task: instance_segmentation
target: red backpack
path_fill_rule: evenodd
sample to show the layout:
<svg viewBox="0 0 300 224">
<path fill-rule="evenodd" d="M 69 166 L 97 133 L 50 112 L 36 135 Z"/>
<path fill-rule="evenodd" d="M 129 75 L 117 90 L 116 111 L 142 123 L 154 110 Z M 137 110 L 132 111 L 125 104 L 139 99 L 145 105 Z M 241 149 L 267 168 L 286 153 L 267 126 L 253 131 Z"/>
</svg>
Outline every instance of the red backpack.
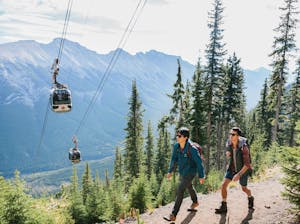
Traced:
<svg viewBox="0 0 300 224">
<path fill-rule="evenodd" d="M 202 160 L 203 162 L 205 159 L 203 149 L 198 143 L 194 142 L 189 141 L 191 142 L 190 143 L 187 154 L 188 154 L 188 155 L 191 159 L 191 154 L 190 150 L 191 146 L 195 147 L 197 149 Z"/>
</svg>

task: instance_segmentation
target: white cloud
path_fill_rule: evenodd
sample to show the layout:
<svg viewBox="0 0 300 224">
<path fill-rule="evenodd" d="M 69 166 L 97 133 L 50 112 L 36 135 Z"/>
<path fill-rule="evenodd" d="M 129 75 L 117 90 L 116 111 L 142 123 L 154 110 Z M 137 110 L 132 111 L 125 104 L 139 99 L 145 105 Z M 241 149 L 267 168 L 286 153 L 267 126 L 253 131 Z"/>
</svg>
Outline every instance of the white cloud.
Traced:
<svg viewBox="0 0 300 224">
<path fill-rule="evenodd" d="M 207 27 L 208 13 L 212 7 L 212 1 L 196 0 L 183 1 L 179 0 L 148 0 L 141 16 L 124 49 L 132 53 L 153 49 L 181 56 L 192 63 L 196 63 L 199 53 L 204 62 L 204 52 L 208 43 L 209 31 Z M 272 59 L 267 56 L 271 53 L 274 37 L 273 29 L 279 24 L 279 12 L 278 7 L 283 4 L 283 0 L 224 0 L 224 41 L 230 55 L 234 52 L 242 59 L 242 67 L 253 69 L 262 66 L 268 67 Z M 67 38 L 78 42 L 91 49 L 104 54 L 117 47 L 122 35 L 139 0 L 88 0 L 86 1 L 74 1 L 70 21 Z M 0 43 L 25 39 L 32 39 L 42 42 L 49 42 L 54 38 L 61 36 L 66 9 L 68 0 L 0 0 Z M 298 48 L 300 45 L 300 32 L 298 27 L 296 37 Z"/>
</svg>

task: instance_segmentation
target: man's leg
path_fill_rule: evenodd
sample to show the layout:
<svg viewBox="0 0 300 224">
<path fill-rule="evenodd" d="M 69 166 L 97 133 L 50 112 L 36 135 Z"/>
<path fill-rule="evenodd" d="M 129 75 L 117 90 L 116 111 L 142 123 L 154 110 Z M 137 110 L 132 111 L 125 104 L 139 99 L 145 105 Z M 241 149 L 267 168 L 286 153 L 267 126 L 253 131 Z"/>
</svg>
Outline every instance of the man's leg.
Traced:
<svg viewBox="0 0 300 224">
<path fill-rule="evenodd" d="M 215 209 L 215 213 L 219 214 L 226 213 L 227 211 L 227 201 L 226 203 L 227 197 L 227 188 L 229 184 L 232 180 L 232 175 L 230 171 L 228 170 L 227 170 L 224 180 L 221 187 L 221 193 L 222 199 L 221 206 L 219 208 Z"/>
<path fill-rule="evenodd" d="M 222 200 L 221 205 L 220 207 L 215 209 L 215 213 L 218 214 L 226 213 L 227 211 L 227 201 L 226 203 L 227 197 L 227 189 L 228 185 L 231 181 L 231 179 L 225 178 L 222 184 L 221 188 L 221 192 Z"/>
<path fill-rule="evenodd" d="M 192 202 L 193 202 L 189 209 L 193 210 L 197 207 L 199 206 L 197 195 L 197 193 L 195 189 L 194 188 L 192 182 L 194 181 L 190 180 L 192 181 L 188 184 L 187 188 L 191 198 Z"/>
<path fill-rule="evenodd" d="M 184 196 L 184 192 L 187 187 L 190 185 L 193 178 L 193 176 L 189 176 L 191 177 L 180 177 L 180 183 L 177 189 L 176 197 L 175 202 L 175 204 L 172 211 L 172 214 L 176 216 L 179 211 Z"/>
<path fill-rule="evenodd" d="M 240 179 L 239 181 L 243 191 L 244 192 L 247 194 L 248 198 L 248 208 L 251 209 L 254 207 L 254 198 L 251 193 L 251 190 L 247 188 L 248 176 L 249 178 L 248 173 L 245 173 Z"/>
<path fill-rule="evenodd" d="M 221 187 L 221 191 L 222 201 L 226 202 L 227 198 L 227 188 L 229 184 L 232 180 L 231 179 L 225 178 L 223 182 Z"/>
<path fill-rule="evenodd" d="M 197 203 L 198 202 L 197 195 L 197 194 L 192 184 L 192 179 L 191 182 L 187 184 L 187 188 L 190 195 L 191 199 L 193 203 Z"/>
</svg>

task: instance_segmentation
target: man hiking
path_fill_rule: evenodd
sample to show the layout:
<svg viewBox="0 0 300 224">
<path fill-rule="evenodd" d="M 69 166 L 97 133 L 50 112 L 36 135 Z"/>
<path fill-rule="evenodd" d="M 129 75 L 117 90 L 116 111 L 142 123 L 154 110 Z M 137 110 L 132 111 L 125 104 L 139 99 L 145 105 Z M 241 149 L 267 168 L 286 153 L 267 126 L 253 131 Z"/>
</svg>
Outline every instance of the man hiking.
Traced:
<svg viewBox="0 0 300 224">
<path fill-rule="evenodd" d="M 248 200 L 248 208 L 253 210 L 254 202 L 254 198 L 251 193 L 251 192 L 247 187 L 248 177 L 252 170 L 250 162 L 250 155 L 248 146 L 246 142 L 246 138 L 241 136 L 241 129 L 238 127 L 233 127 L 230 131 L 228 140 L 226 146 L 226 155 L 228 162 L 228 167 L 225 176 L 224 180 L 221 187 L 221 192 L 222 200 L 220 208 L 215 209 L 215 213 L 220 214 L 227 212 L 227 201 L 226 203 L 227 195 L 227 190 L 228 184 L 232 181 L 239 181 L 240 185 L 242 186 L 242 190 L 247 194 Z"/>
<path fill-rule="evenodd" d="M 177 142 L 176 144 L 175 142 L 167 177 L 169 181 L 176 166 L 178 166 L 178 170 L 180 175 L 180 182 L 177 189 L 175 203 L 171 214 L 164 217 L 165 220 L 170 221 L 176 221 L 176 216 L 179 211 L 184 195 L 185 189 L 188 189 L 192 202 L 190 209 L 193 210 L 199 205 L 196 192 L 192 184 L 192 182 L 197 172 L 199 176 L 199 180 L 200 184 L 204 184 L 204 170 L 199 152 L 197 148 L 190 143 L 189 136 L 190 132 L 188 128 L 182 127 L 177 130 L 176 138 Z"/>
</svg>

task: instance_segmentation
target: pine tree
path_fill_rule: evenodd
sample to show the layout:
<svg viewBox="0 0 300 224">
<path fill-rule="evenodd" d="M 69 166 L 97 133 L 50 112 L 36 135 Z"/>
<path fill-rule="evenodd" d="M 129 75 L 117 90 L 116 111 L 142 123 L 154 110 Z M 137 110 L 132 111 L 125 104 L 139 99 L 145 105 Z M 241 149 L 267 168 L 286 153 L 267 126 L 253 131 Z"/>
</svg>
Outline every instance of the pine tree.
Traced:
<svg viewBox="0 0 300 224">
<path fill-rule="evenodd" d="M 206 147 L 207 151 L 206 162 L 206 173 L 208 173 L 210 169 L 210 149 L 213 144 L 212 137 L 213 129 L 215 126 L 215 116 L 218 116 L 217 106 L 218 107 L 220 99 L 219 98 L 220 94 L 218 92 L 219 86 L 221 82 L 219 79 L 222 77 L 222 70 L 223 58 L 226 53 L 224 49 L 225 44 L 222 43 L 223 35 L 223 29 L 221 29 L 222 19 L 223 18 L 222 14 L 224 9 L 221 0 L 215 0 L 213 6 L 213 10 L 209 14 L 209 19 L 208 26 L 211 30 L 209 43 L 207 47 L 206 53 L 206 57 L 208 62 L 206 69 L 206 76 L 205 80 L 206 86 L 206 92 L 205 99 L 208 103 L 207 112 L 207 134 L 206 132 L 207 139 L 207 143 Z"/>
<path fill-rule="evenodd" d="M 4 223 L 15 224 L 22 224 L 27 222 L 28 221 L 27 210 L 29 207 L 28 201 L 28 197 L 24 194 L 24 184 L 20 178 L 19 172 L 17 171 L 16 170 L 13 185 L 10 190 L 9 190 L 7 195 L 5 195 L 3 204 L 2 205 L 3 210 L 2 212 Z"/>
<path fill-rule="evenodd" d="M 82 193 L 83 203 L 85 206 L 86 202 L 87 195 L 91 193 L 92 180 L 90 168 L 88 162 L 86 162 L 86 164 L 83 176 L 82 177 Z"/>
<path fill-rule="evenodd" d="M 180 63 L 179 59 L 177 59 L 178 66 L 177 79 L 174 85 L 174 91 L 172 95 L 167 95 L 172 99 L 173 103 L 173 106 L 170 111 L 169 122 L 171 125 L 176 124 L 178 125 L 176 126 L 183 125 L 178 122 L 182 121 L 182 118 L 183 104 L 184 86 L 182 82 L 181 66 Z"/>
<path fill-rule="evenodd" d="M 127 120 L 128 120 L 126 129 L 125 150 L 124 160 L 125 168 L 127 175 L 129 183 L 133 180 L 134 177 L 138 177 L 143 161 L 142 146 L 143 148 L 143 135 L 142 137 L 143 131 L 142 118 L 143 116 L 142 103 L 139 97 L 138 90 L 137 91 L 136 81 L 133 81 L 132 88 L 132 93 L 131 97 L 129 101 L 129 111 Z"/>
<path fill-rule="evenodd" d="M 191 114 L 192 112 L 192 105 L 191 100 L 192 96 L 191 91 L 191 86 L 189 81 L 187 80 L 184 93 L 183 100 L 182 110 L 180 118 L 179 123 L 177 126 L 178 128 L 183 126 L 190 127 L 192 118 Z"/>
<path fill-rule="evenodd" d="M 107 204 L 105 200 L 105 194 L 103 185 L 101 183 L 98 172 L 96 172 L 95 180 L 92 182 L 91 191 L 87 196 L 86 203 L 86 208 L 88 220 L 87 219 L 88 223 L 96 223 L 100 222 L 105 221 L 104 217 L 105 211 Z"/>
<path fill-rule="evenodd" d="M 122 172 L 122 154 L 120 152 L 120 148 L 117 146 L 115 150 L 115 154 L 114 169 L 114 178 L 115 180 L 119 180 L 123 177 Z"/>
<path fill-rule="evenodd" d="M 75 221 L 76 224 L 81 224 L 86 223 L 86 215 L 87 215 L 85 207 L 83 203 L 82 196 L 80 193 L 78 184 L 78 180 L 77 171 L 75 166 L 73 166 L 73 175 L 71 179 L 70 198 L 70 202 L 69 211 Z"/>
<path fill-rule="evenodd" d="M 283 166 L 283 170 L 286 175 L 283 179 L 283 183 L 285 184 L 285 190 L 283 194 L 288 200 L 296 206 L 295 209 L 298 214 L 299 214 L 300 210 L 300 177 L 299 179 L 300 173 L 300 146 L 299 148 L 300 142 L 300 134 L 297 135 L 298 139 L 297 140 L 298 146 L 296 147 L 283 147 L 284 153 L 281 153 L 284 162 Z M 298 122 L 297 125 L 296 129 L 300 132 L 300 122 Z"/>
<path fill-rule="evenodd" d="M 265 143 L 266 145 L 270 145 L 271 143 L 271 130 L 270 113 L 268 109 L 269 104 L 268 99 L 268 83 L 267 79 L 266 79 L 262 90 L 260 96 L 261 94 L 260 99 L 256 108 L 257 120 L 257 125 L 260 135 L 263 135 L 265 139 Z"/>
<path fill-rule="evenodd" d="M 200 59 L 199 59 L 197 63 L 196 70 L 193 77 L 192 93 L 193 101 L 191 116 L 191 137 L 192 141 L 196 142 L 202 145 L 206 144 L 206 123 L 207 125 L 206 112 L 207 106 L 206 102 L 204 98 L 205 97 L 204 86 L 204 81 L 203 72 L 201 68 Z"/>
<path fill-rule="evenodd" d="M 159 134 L 157 142 L 157 151 L 155 161 L 155 172 L 157 176 L 158 183 L 160 183 L 162 180 L 166 171 L 164 168 L 165 168 L 165 164 L 167 163 L 167 159 L 165 155 L 164 154 L 164 133 L 162 129 L 159 129 Z"/>
<path fill-rule="evenodd" d="M 245 109 L 244 76 L 242 68 L 240 66 L 240 59 L 238 59 L 234 53 L 232 57 L 229 57 L 226 68 L 224 84 L 224 98 L 223 100 L 224 104 L 223 108 L 224 114 L 224 119 L 227 124 L 230 125 L 238 124 L 243 130 L 245 126 Z M 228 125 L 226 130 L 228 132 Z"/>
<path fill-rule="evenodd" d="M 224 148 L 224 142 L 227 140 L 223 138 L 225 138 L 231 126 L 239 126 L 243 131 L 245 127 L 245 110 L 244 79 L 244 75 L 241 67 L 240 66 L 240 59 L 238 59 L 234 52 L 233 56 L 228 58 L 226 66 L 224 66 L 223 71 L 224 72 L 222 89 L 223 95 L 219 108 L 219 115 L 217 118 L 217 147 L 216 160 L 217 168 L 220 169 L 225 167 Z"/>
<path fill-rule="evenodd" d="M 296 145 L 296 122 L 300 120 L 300 58 L 297 62 L 297 67 L 295 72 L 296 76 L 296 79 L 294 83 L 293 83 L 288 95 L 287 100 L 288 100 L 287 104 L 288 110 L 286 111 L 289 118 L 289 123 L 286 131 L 284 136 L 288 137 L 287 138 L 287 142 L 290 147 L 292 147 Z"/>
<path fill-rule="evenodd" d="M 159 184 L 162 180 L 167 171 L 167 165 L 168 167 L 171 152 L 170 147 L 170 140 L 169 136 L 170 136 L 167 130 L 167 125 L 168 119 L 165 115 L 159 122 L 158 127 L 158 134 L 159 134 L 157 142 L 157 152 L 155 156 L 155 168 L 154 168 L 157 178 Z"/>
<path fill-rule="evenodd" d="M 141 173 L 139 178 L 134 179 L 134 180 L 130 188 L 129 193 L 129 200 L 130 208 L 134 208 L 139 209 L 140 213 L 142 213 L 150 206 L 150 202 L 152 197 L 150 189 L 148 183 L 148 181 L 145 175 Z"/>
<path fill-rule="evenodd" d="M 278 34 L 274 41 L 273 46 L 273 52 L 269 55 L 273 58 L 273 62 L 271 65 L 273 69 L 270 81 L 269 106 L 269 110 L 272 114 L 273 119 L 272 124 L 272 141 L 278 141 L 278 134 L 280 115 L 282 108 L 282 97 L 284 93 L 284 88 L 286 81 L 286 76 L 288 72 L 288 63 L 289 57 L 292 51 L 296 49 L 295 42 L 295 36 L 296 24 L 298 20 L 295 17 L 298 12 L 296 10 L 296 6 L 299 0 L 284 0 L 285 4 L 284 7 L 279 8 L 282 12 L 281 20 L 279 26 L 275 30 Z"/>
<path fill-rule="evenodd" d="M 146 162 L 145 164 L 146 168 L 147 178 L 150 179 L 153 169 L 154 157 L 154 139 L 152 131 L 151 121 L 148 121 L 148 125 L 146 141 L 146 147 L 145 145 L 146 151 Z"/>
</svg>

